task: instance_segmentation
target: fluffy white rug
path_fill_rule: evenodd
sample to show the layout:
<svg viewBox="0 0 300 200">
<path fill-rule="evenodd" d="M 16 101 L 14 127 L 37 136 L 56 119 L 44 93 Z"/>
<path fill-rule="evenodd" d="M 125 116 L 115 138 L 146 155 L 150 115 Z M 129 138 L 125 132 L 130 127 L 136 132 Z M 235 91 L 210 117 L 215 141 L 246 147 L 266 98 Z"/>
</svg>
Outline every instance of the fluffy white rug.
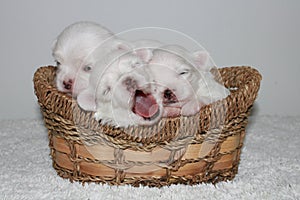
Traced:
<svg viewBox="0 0 300 200">
<path fill-rule="evenodd" d="M 1 169 L 0 180 L 1 184 L 0 195 L 0 199 L 109 199 L 118 199 L 122 200 L 129 199 L 202 199 L 247 199 L 251 200 L 256 199 L 300 199 L 300 117 L 285 117 L 261 116 L 254 119 L 250 118 L 250 123 L 247 128 L 246 140 L 242 149 L 241 160 L 239 167 L 239 172 L 233 181 L 229 182 L 221 182 L 216 185 L 208 184 L 202 184 L 194 186 L 174 185 L 169 187 L 157 188 L 122 186 L 122 187 L 93 184 L 87 184 L 84 186 L 78 183 L 71 183 L 67 180 L 60 178 L 52 167 L 52 163 L 49 153 L 47 133 L 42 120 L 36 120 L 0 121 L 0 150 Z"/>
</svg>

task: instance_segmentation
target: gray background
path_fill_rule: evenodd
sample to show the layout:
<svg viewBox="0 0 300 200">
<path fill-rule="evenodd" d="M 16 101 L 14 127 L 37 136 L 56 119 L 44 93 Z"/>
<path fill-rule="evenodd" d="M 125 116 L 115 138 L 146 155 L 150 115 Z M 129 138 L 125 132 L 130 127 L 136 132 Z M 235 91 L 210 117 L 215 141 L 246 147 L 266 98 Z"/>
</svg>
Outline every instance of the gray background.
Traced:
<svg viewBox="0 0 300 200">
<path fill-rule="evenodd" d="M 104 25 L 114 32 L 118 33 L 129 29 L 148 26 L 162 27 L 176 30 L 186 34 L 200 43 L 207 49 L 218 66 L 250 65 L 258 69 L 264 75 L 259 96 L 256 102 L 254 115 L 299 115 L 300 88 L 299 84 L 300 62 L 299 48 L 300 44 L 300 1 L 294 0 L 269 0 L 235 1 L 231 0 L 223 1 L 164 1 L 160 0 L 142 1 L 135 0 L 127 1 L 71 1 L 53 0 L 49 1 L 31 0 L 21 1 L 9 0 L 1 0 L 0 5 L 0 55 L 1 61 L 0 88 L 1 92 L 0 119 L 39 118 L 40 114 L 34 93 L 32 80 L 35 70 L 40 66 L 54 64 L 51 54 L 51 45 L 56 36 L 68 25 L 77 21 L 86 20 L 95 21 Z"/>
</svg>

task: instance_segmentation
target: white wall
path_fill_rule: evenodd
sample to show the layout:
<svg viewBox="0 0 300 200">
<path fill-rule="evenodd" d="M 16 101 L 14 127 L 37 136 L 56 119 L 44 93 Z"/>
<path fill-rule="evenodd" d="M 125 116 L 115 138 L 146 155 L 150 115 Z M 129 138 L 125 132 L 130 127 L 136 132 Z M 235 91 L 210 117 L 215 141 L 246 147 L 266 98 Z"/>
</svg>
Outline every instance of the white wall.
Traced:
<svg viewBox="0 0 300 200">
<path fill-rule="evenodd" d="M 76 21 L 85 20 L 91 20 L 103 24 L 116 33 L 133 28 L 149 26 L 155 26 L 173 29 L 185 33 L 199 42 L 210 52 L 216 64 L 220 66 L 243 65 L 251 65 L 258 69 L 263 75 L 262 85 L 256 105 L 256 114 L 300 115 L 300 107 L 297 102 L 300 102 L 300 57 L 299 53 L 300 41 L 300 1 L 294 0 L 284 0 L 222 1 L 201 1 L 197 0 L 185 1 L 164 1 L 160 0 L 142 1 L 136 0 L 126 1 L 76 1 L 54 0 L 49 1 L 31 0 L 22 1 L 8 0 L 1 0 L 0 5 L 0 55 L 1 61 L 0 84 L 1 94 L 0 119 L 38 118 L 40 115 L 33 89 L 32 77 L 34 72 L 39 66 L 53 64 L 50 48 L 53 40 L 64 27 Z"/>
</svg>

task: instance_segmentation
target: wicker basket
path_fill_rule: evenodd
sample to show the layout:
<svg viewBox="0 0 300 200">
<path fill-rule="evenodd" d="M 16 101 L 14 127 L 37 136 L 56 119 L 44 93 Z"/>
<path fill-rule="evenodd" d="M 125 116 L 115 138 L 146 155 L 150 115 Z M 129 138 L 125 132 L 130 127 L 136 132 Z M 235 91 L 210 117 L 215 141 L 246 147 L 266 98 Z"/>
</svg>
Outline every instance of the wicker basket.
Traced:
<svg viewBox="0 0 300 200">
<path fill-rule="evenodd" d="M 72 181 L 106 183 L 113 185 L 119 185 L 130 184 L 134 186 L 144 185 L 160 187 L 166 185 L 181 183 L 190 185 L 202 182 L 215 182 L 233 179 L 238 170 L 238 166 L 245 133 L 248 115 L 256 97 L 260 86 L 261 76 L 258 71 L 250 67 L 236 67 L 222 68 L 218 71 L 226 87 L 231 89 L 231 94 L 225 99 L 203 107 L 197 115 L 189 117 L 163 118 L 158 124 L 150 127 L 142 127 L 116 128 L 101 124 L 93 119 L 93 113 L 81 110 L 74 99 L 66 94 L 60 92 L 55 88 L 54 83 L 56 68 L 52 66 L 38 68 L 34 76 L 34 88 L 44 118 L 45 124 L 48 129 L 49 143 L 53 165 L 59 176 L 70 179 Z"/>
</svg>

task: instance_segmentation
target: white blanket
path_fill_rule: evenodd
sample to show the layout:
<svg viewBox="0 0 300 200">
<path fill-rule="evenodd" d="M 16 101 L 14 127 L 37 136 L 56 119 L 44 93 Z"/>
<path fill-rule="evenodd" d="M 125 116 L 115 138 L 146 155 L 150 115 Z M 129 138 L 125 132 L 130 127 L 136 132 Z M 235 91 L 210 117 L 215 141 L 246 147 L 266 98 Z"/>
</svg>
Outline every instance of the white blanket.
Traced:
<svg viewBox="0 0 300 200">
<path fill-rule="evenodd" d="M 99 199 L 103 200 L 108 199 L 118 199 L 122 200 L 129 199 L 207 199 L 247 199 L 251 200 L 256 199 L 300 199 L 300 117 L 285 117 L 261 116 L 254 119 L 250 118 L 250 123 L 247 128 L 246 139 L 242 151 L 238 174 L 233 181 L 227 182 L 222 182 L 215 185 L 209 184 L 201 184 L 193 186 L 179 185 L 173 185 L 169 187 L 157 188 L 122 186 L 118 187 L 98 184 L 87 184 L 84 186 L 78 183 L 70 183 L 69 181 L 58 176 L 52 166 L 52 161 L 49 155 L 47 132 L 42 120 L 10 120 L 0 121 L 0 150 L 1 169 L 0 180 L 1 184 L 0 191 L 0 199 L 72 199 Z"/>
</svg>

